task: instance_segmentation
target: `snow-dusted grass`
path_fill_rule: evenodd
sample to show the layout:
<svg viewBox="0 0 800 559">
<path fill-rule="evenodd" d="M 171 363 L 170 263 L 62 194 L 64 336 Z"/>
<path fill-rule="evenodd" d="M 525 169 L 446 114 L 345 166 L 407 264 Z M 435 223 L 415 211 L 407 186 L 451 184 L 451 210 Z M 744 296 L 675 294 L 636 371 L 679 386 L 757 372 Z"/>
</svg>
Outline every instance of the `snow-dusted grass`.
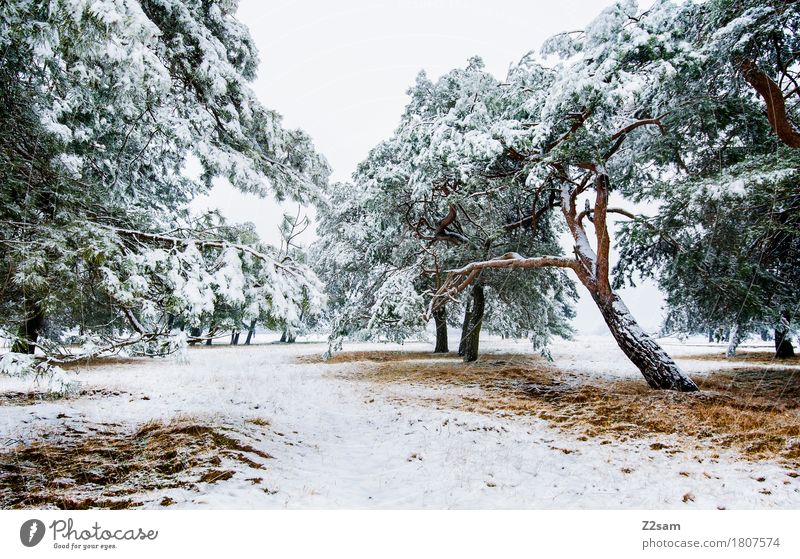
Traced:
<svg viewBox="0 0 800 559">
<path fill-rule="evenodd" d="M 321 354 L 325 345 L 300 343 L 291 345 L 217 346 L 191 349 L 188 365 L 172 361 L 142 360 L 77 368 L 85 395 L 64 400 L 0 404 L 0 443 L 8 449 L 0 459 L 6 465 L 46 432 L 52 445 L 68 438 L 66 432 L 134 434 L 152 420 L 168 425 L 177 417 L 230 434 L 273 460 L 249 456 L 256 465 L 224 456 L 218 465 L 207 455 L 187 473 L 187 485 L 143 491 L 125 496 L 145 507 L 266 508 L 342 507 L 347 508 L 797 508 L 800 504 L 800 484 L 793 469 L 776 461 L 747 461 L 736 450 L 665 452 L 686 445 L 679 435 L 647 434 L 623 440 L 619 437 L 587 437 L 531 415 L 481 413 L 435 403 L 436 399 L 481 397 L 482 387 L 400 382 L 389 384 L 365 380 L 363 373 L 377 364 L 364 362 L 321 363 L 307 357 Z M 554 366 L 590 380 L 638 378 L 638 373 L 607 338 L 580 338 L 553 346 Z M 692 359 L 723 347 L 666 340 L 665 347 L 693 375 L 741 364 Z M 388 345 L 350 344 L 347 351 L 430 351 L 429 344 Z M 489 340 L 483 345 L 487 353 L 532 353 L 526 343 Z M 227 479 L 202 478 L 210 470 L 235 472 Z M 87 488 L 102 500 L 104 487 Z"/>
</svg>

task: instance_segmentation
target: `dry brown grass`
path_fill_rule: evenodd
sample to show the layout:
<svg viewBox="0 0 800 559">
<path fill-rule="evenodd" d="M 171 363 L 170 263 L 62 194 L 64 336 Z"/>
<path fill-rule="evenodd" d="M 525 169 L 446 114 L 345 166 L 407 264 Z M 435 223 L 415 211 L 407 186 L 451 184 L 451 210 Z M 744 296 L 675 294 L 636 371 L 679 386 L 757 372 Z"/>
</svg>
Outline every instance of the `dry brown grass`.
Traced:
<svg viewBox="0 0 800 559">
<path fill-rule="evenodd" d="M 682 452 L 702 443 L 706 447 L 736 450 L 749 459 L 780 459 L 795 467 L 800 466 L 800 370 L 753 368 L 731 369 L 694 378 L 702 390 L 698 394 L 651 390 L 642 379 L 608 380 L 569 373 L 530 357 L 498 358 L 486 356 L 475 363 L 394 361 L 365 368 L 357 378 L 379 383 L 400 383 L 479 388 L 480 391 L 431 398 L 430 404 L 480 413 L 535 416 L 582 435 L 608 439 L 628 440 L 656 435 L 677 435 L 689 444 L 681 448 L 662 447 L 667 452 Z"/>
<path fill-rule="evenodd" d="M 0 392 L 0 407 L 5 406 L 22 406 L 33 405 L 43 401 L 68 399 L 77 397 L 90 398 L 101 398 L 118 396 L 129 393 L 119 390 L 101 389 L 86 389 L 82 390 L 76 394 L 65 395 L 39 390 L 25 392 L 13 391 Z"/>
<path fill-rule="evenodd" d="M 326 360 L 320 355 L 308 355 L 298 357 L 296 362 L 318 364 L 318 363 L 337 364 L 360 362 L 381 363 L 403 361 L 442 360 L 449 360 L 455 363 L 461 363 L 461 358 L 454 352 L 447 353 L 417 352 L 397 350 L 388 351 L 352 351 L 335 353 L 332 357 Z M 488 354 L 480 359 L 491 358 L 503 359 L 501 358 L 515 359 L 519 355 L 505 354 Z M 538 359 L 538 356 L 527 356 L 531 359 Z"/>
<path fill-rule="evenodd" d="M 87 371 L 96 368 L 104 367 L 112 365 L 133 365 L 147 363 L 151 363 L 154 358 L 142 357 L 102 356 L 104 357 L 96 357 L 81 359 L 58 365 L 61 368 L 67 370 L 76 370 Z"/>
<path fill-rule="evenodd" d="M 709 361 L 738 362 L 778 366 L 781 365 L 796 366 L 800 366 L 800 355 L 786 358 L 776 358 L 773 353 L 762 351 L 739 351 L 733 357 L 727 358 L 724 352 L 718 353 L 684 356 L 680 359 L 690 360 Z"/>
<path fill-rule="evenodd" d="M 377 363 L 401 361 L 414 360 L 427 360 L 434 359 L 453 358 L 453 354 L 438 354 L 431 352 L 380 351 L 351 351 L 335 353 L 331 358 L 326 360 L 320 355 L 311 355 L 301 356 L 297 358 L 297 362 L 315 364 L 320 363 L 337 364 L 359 362 L 372 362 Z"/>
<path fill-rule="evenodd" d="M 73 509 L 98 508 L 130 508 L 141 505 L 130 496 L 145 491 L 174 488 L 196 488 L 196 483 L 212 483 L 227 479 L 233 475 L 230 470 L 219 470 L 223 458 L 234 460 L 255 468 L 263 468 L 261 461 L 272 457 L 220 429 L 184 418 L 167 424 L 156 422 L 146 423 L 133 433 L 122 432 L 114 425 L 99 425 L 91 435 L 68 427 L 56 434 L 44 437 L 30 445 L 20 445 L 0 454 L 0 508 L 50 508 Z"/>
</svg>

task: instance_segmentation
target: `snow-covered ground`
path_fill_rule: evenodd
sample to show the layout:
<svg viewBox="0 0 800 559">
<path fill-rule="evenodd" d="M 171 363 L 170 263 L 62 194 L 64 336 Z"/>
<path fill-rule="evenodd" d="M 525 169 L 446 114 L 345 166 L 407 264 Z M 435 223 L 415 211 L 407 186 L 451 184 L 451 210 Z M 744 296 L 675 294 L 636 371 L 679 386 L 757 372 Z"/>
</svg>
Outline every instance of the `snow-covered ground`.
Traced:
<svg viewBox="0 0 800 559">
<path fill-rule="evenodd" d="M 131 430 L 148 420 L 191 417 L 247 433 L 254 417 L 268 421 L 270 426 L 247 442 L 275 457 L 261 471 L 240 464 L 232 479 L 200 485 L 200 491 L 173 489 L 136 497 L 148 507 L 157 507 L 166 494 L 181 508 L 651 508 L 800 508 L 800 478 L 787 477 L 788 469 L 778 463 L 746 462 L 731 452 L 714 459 L 650 450 L 655 438 L 601 445 L 598 439 L 581 440 L 536 418 L 490 416 L 455 410 L 436 410 L 415 398 L 436 389 L 403 385 L 385 386 L 346 378 L 368 364 L 300 364 L 296 357 L 322 353 L 324 344 L 300 343 L 291 345 L 225 346 L 191 349 L 188 362 L 152 361 L 87 368 L 78 374 L 86 388 L 106 390 L 102 395 L 24 405 L 0 405 L 0 444 L 12 445 L 33 440 L 43 430 L 56 430 L 67 425 L 79 430 L 86 424 L 118 424 Z M 639 375 L 608 337 L 580 337 L 573 341 L 556 343 L 552 349 L 556 366 L 601 375 Z M 702 372 L 725 364 L 691 360 L 691 355 L 723 351 L 723 346 L 665 341 L 665 347 L 690 372 Z M 530 352 L 527 343 L 489 340 L 482 350 Z M 427 344 L 406 344 L 404 350 L 431 350 Z M 394 349 L 359 344 L 344 349 Z M 246 479 L 255 477 L 264 478 L 258 485 Z M 1 380 L 0 392 L 10 388 Z"/>
</svg>

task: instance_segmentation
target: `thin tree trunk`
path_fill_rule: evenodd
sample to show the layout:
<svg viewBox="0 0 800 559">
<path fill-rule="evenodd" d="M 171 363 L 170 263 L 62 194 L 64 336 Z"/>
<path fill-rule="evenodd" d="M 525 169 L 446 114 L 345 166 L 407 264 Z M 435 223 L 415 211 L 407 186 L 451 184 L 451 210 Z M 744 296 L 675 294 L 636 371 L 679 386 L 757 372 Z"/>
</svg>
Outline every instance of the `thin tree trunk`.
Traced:
<svg viewBox="0 0 800 559">
<path fill-rule="evenodd" d="M 206 341 L 205 345 L 210 346 L 211 346 L 213 341 L 213 337 L 215 336 L 217 330 L 216 325 L 212 324 L 209 329 L 208 334 L 208 338 Z"/>
<path fill-rule="evenodd" d="M 785 312 L 780 323 L 775 330 L 775 336 L 774 338 L 776 351 L 775 356 L 777 358 L 789 358 L 794 356 L 794 349 L 791 342 L 789 326 L 789 317 Z"/>
<path fill-rule="evenodd" d="M 39 336 L 44 324 L 44 311 L 38 303 L 26 301 L 25 309 L 26 315 L 19 327 L 16 339 L 11 348 L 11 352 L 18 353 L 34 354 L 36 346 Z"/>
<path fill-rule="evenodd" d="M 471 319 L 472 305 L 472 298 L 470 297 L 467 302 L 465 309 L 464 320 L 463 320 L 461 333 L 458 351 L 458 356 L 463 356 L 465 353 L 470 323 Z"/>
<path fill-rule="evenodd" d="M 446 311 L 444 306 L 443 306 L 433 314 L 436 328 L 436 343 L 434 353 L 448 353 L 449 351 L 448 344 Z"/>
<path fill-rule="evenodd" d="M 609 295 L 604 297 L 593 293 L 593 297 L 612 335 L 620 348 L 631 361 L 640 371 L 651 388 L 676 390 L 687 392 L 699 390 L 696 385 L 678 366 L 672 359 L 638 324 L 620 297 L 613 292 Z"/>
<path fill-rule="evenodd" d="M 484 293 L 482 285 L 478 283 L 472 287 L 472 296 L 473 302 L 468 329 L 463 358 L 464 362 L 472 362 L 477 360 L 479 353 L 479 344 L 480 332 L 484 315 L 485 303 Z"/>
<path fill-rule="evenodd" d="M 238 345 L 240 332 L 235 330 L 233 330 L 231 336 L 231 345 Z"/>
<path fill-rule="evenodd" d="M 256 323 L 256 319 L 252 319 L 249 326 L 248 331 L 244 345 L 250 345 L 255 332 Z"/>
</svg>

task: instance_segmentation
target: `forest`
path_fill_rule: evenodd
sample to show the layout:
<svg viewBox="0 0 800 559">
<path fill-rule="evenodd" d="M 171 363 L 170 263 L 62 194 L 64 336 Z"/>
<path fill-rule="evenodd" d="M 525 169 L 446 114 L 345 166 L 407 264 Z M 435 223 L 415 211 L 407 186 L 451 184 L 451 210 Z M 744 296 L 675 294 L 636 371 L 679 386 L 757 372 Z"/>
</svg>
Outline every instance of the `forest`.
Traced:
<svg viewBox="0 0 800 559">
<path fill-rule="evenodd" d="M 370 432 L 400 408 L 441 430 L 449 413 L 466 414 L 460 437 L 479 429 L 510 432 L 510 447 L 525 447 L 530 418 L 547 421 L 553 465 L 585 453 L 581 467 L 601 468 L 603 457 L 558 445 L 609 444 L 616 471 L 641 471 L 641 487 L 614 505 L 586 496 L 553 505 L 628 507 L 754 505 L 712 483 L 770 475 L 770 507 L 798 505 L 800 360 L 800 3 L 792 0 L 658 0 L 646 9 L 629 0 L 609 5 L 580 30 L 558 30 L 497 77 L 478 55 L 438 77 L 419 72 L 392 134 L 370 149 L 347 181 L 332 181 L 332 166 L 304 130 L 286 127 L 280 114 L 264 105 L 252 88 L 261 61 L 254 40 L 231 0 L 8 0 L 0 4 L 0 404 L 7 417 L 0 436 L 0 508 L 169 506 L 174 502 L 214 506 L 272 506 L 288 492 L 297 506 L 362 506 L 367 490 L 350 499 L 320 490 L 327 501 L 304 496 L 287 454 L 312 433 Z M 261 239 L 255 224 L 231 221 L 221 211 L 196 212 L 191 204 L 221 179 L 244 193 L 295 205 L 277 224 L 281 240 L 277 247 Z M 406 482 L 428 486 L 432 501 L 404 501 L 388 488 L 374 506 L 475 507 L 515 504 L 483 493 L 495 480 L 450 486 L 449 474 L 419 478 L 409 471 Z M 657 332 L 641 326 L 621 291 L 649 280 L 664 294 L 663 321 Z M 720 473 L 690 472 L 674 453 L 628 468 L 632 444 L 651 452 L 685 445 L 720 462 Z M 582 294 L 593 302 L 608 330 L 600 341 L 576 335 L 576 302 Z M 646 497 L 646 485 L 665 468 L 679 478 L 698 477 L 697 488 L 669 498 Z M 462 443 L 427 443 L 425 457 L 458 455 L 464 470 L 491 450 L 489 439 L 472 455 Z M 390 434 L 362 468 L 381 471 L 385 458 L 402 452 L 402 463 L 423 462 L 422 453 L 400 450 Z M 152 479 L 141 460 L 157 461 L 170 447 L 176 453 Z M 363 445 L 340 452 L 343 464 L 368 451 Z M 99 448 L 111 448 L 120 467 L 103 462 Z M 233 500 L 211 486 L 236 482 Z M 27 473 L 61 461 L 32 483 Z M 113 426 L 110 441 L 88 425 Z M 335 413 L 367 419 L 351 427 Z M 509 460 L 525 463 L 538 446 Z M 322 480 L 339 476 L 318 463 Z M 89 470 L 69 457 L 91 457 Z M 523 506 L 548 506 L 533 496 Z M 531 480 L 516 470 L 516 485 Z M 312 229 L 313 243 L 298 240 Z"/>
</svg>

